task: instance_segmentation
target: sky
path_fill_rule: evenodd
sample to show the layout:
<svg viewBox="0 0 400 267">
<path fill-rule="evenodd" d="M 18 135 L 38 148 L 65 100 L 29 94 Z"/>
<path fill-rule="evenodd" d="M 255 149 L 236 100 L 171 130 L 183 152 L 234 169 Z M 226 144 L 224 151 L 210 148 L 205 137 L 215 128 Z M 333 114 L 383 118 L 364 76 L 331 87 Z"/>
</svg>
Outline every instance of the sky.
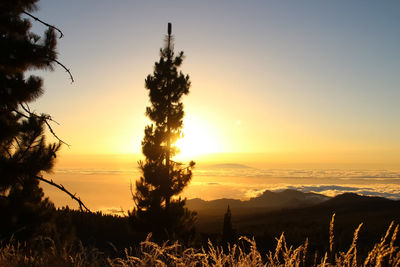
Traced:
<svg viewBox="0 0 400 267">
<path fill-rule="evenodd" d="M 167 23 L 171 21 L 176 51 L 183 50 L 186 56 L 181 70 L 190 76 L 192 84 L 189 95 L 183 98 L 185 109 L 184 129 L 185 137 L 180 142 L 183 159 L 199 159 L 212 152 L 208 159 L 218 161 L 248 161 L 281 164 L 329 164 L 333 166 L 366 166 L 400 168 L 400 107 L 398 103 L 400 96 L 400 1 L 249 1 L 226 0 L 216 1 L 120 1 L 98 0 L 77 1 L 41 0 L 35 16 L 60 28 L 65 35 L 58 43 L 59 60 L 71 69 L 75 82 L 71 84 L 67 73 L 59 67 L 53 72 L 39 72 L 44 78 L 45 94 L 32 105 L 36 111 L 48 113 L 61 124 L 53 126 L 58 135 L 72 146 L 62 148 L 61 157 L 73 159 L 79 155 L 140 154 L 144 128 L 149 123 L 144 114 L 149 99 L 143 81 L 152 71 L 167 30 Z M 45 29 L 41 24 L 34 23 L 33 31 L 39 33 Z"/>
</svg>

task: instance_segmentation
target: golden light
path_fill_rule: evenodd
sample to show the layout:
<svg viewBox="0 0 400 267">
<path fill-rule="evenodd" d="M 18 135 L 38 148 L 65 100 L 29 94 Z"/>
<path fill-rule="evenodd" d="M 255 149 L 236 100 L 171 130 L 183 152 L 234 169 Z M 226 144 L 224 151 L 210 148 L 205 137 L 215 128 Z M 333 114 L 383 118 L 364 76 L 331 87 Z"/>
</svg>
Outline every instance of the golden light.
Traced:
<svg viewBox="0 0 400 267">
<path fill-rule="evenodd" d="M 215 129 L 199 118 L 187 116 L 184 120 L 183 137 L 176 142 L 176 146 L 180 149 L 180 153 L 176 157 L 184 159 L 189 159 L 194 156 L 219 152 L 223 152 L 223 145 L 219 139 Z"/>
</svg>

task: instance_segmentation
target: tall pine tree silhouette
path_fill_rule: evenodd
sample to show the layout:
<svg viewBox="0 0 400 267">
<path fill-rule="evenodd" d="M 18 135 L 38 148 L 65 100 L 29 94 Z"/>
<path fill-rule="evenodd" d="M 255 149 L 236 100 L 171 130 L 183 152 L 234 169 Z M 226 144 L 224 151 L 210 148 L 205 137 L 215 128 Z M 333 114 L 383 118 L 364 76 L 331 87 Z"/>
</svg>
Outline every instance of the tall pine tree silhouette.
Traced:
<svg viewBox="0 0 400 267">
<path fill-rule="evenodd" d="M 232 225 L 232 214 L 229 206 L 228 204 L 227 210 L 224 216 L 223 228 L 222 235 L 222 244 L 225 246 L 229 245 L 227 244 L 233 245 L 236 241 L 236 235 Z"/>
<path fill-rule="evenodd" d="M 133 195 L 133 199 L 136 205 L 131 215 L 135 229 L 144 232 L 153 232 L 153 236 L 157 238 L 177 238 L 191 231 L 193 226 L 194 214 L 184 208 L 185 200 L 173 197 L 181 193 L 191 180 L 193 168 L 195 164 L 192 160 L 186 167 L 182 163 L 171 160 L 178 151 L 174 144 L 181 135 L 184 114 L 183 105 L 181 101 L 182 96 L 189 93 L 190 84 L 189 77 L 178 70 L 182 63 L 184 56 L 182 51 L 175 57 L 173 49 L 173 38 L 171 34 L 171 24 L 169 24 L 164 48 L 160 49 L 160 59 L 155 64 L 153 75 L 148 75 L 145 81 L 145 86 L 149 91 L 150 105 L 146 110 L 146 114 L 153 123 L 145 127 L 145 136 L 142 142 L 142 151 L 146 159 L 138 163 L 143 174 L 136 183 L 136 191 Z"/>
<path fill-rule="evenodd" d="M 57 152 L 60 147 L 60 143 L 46 143 L 44 131 L 51 116 L 44 114 L 37 114 L 30 111 L 28 104 L 41 96 L 43 92 L 42 80 L 39 76 L 30 75 L 26 78 L 25 73 L 30 70 L 52 70 L 55 64 L 62 64 L 57 61 L 56 40 L 55 28 L 32 16 L 29 12 L 36 10 L 36 0 L 22 0 L 20 1 L 1 1 L 0 6 L 0 141 L 0 217 L 0 239 L 6 238 L 11 235 L 24 239 L 39 231 L 43 233 L 54 209 L 53 205 L 44 195 L 39 183 L 39 179 L 43 172 L 47 172 L 52 169 Z M 48 27 L 43 36 L 36 35 L 30 31 L 31 25 L 28 16 L 37 20 Z"/>
</svg>

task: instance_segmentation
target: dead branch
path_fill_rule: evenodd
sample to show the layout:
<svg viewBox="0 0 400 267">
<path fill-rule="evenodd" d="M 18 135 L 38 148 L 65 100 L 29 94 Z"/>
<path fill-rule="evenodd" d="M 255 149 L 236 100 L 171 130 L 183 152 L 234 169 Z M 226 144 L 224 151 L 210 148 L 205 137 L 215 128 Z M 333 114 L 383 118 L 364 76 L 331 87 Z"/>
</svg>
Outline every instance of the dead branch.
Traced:
<svg viewBox="0 0 400 267">
<path fill-rule="evenodd" d="M 46 114 L 42 114 L 42 116 L 36 115 L 35 113 L 31 112 L 28 105 L 26 103 L 26 108 L 21 102 L 20 105 L 24 111 L 30 115 L 31 116 L 42 119 L 44 121 L 52 135 L 61 143 L 66 145 L 66 146 L 70 148 L 70 145 L 58 137 L 54 131 L 49 123 L 49 121 L 55 122 L 56 124 L 60 124 L 59 123 L 53 120 L 50 115 Z M 17 113 L 22 116 L 26 118 L 30 118 L 29 117 L 22 113 L 16 110 L 13 110 Z"/>
<path fill-rule="evenodd" d="M 70 148 L 70 145 L 58 137 L 53 130 L 51 126 L 47 120 L 48 119 L 44 119 L 44 121 L 52 135 L 61 143 L 65 144 L 66 146 Z"/>
<path fill-rule="evenodd" d="M 60 38 L 59 36 L 60 40 L 64 35 L 61 30 L 56 27 L 45 22 L 41 20 L 37 17 L 25 11 L 23 11 L 23 15 L 24 14 L 43 24 L 44 25 L 57 31 L 60 33 Z M 69 69 L 64 65 L 60 62 L 54 58 L 48 58 L 48 60 L 49 60 L 56 63 L 62 67 L 69 75 L 72 83 L 74 82 L 74 79 Z"/>
<path fill-rule="evenodd" d="M 9 158 L 12 158 L 12 156 L 9 150 L 4 146 L 1 147 L 3 151 L 4 151 L 8 154 Z"/>
<path fill-rule="evenodd" d="M 68 73 L 71 80 L 71 85 L 74 81 L 74 80 L 73 76 L 70 71 L 70 69 L 69 69 L 63 64 L 54 58 L 48 58 L 49 60 L 54 62 L 58 64 L 60 66 Z"/>
<path fill-rule="evenodd" d="M 45 22 L 36 17 L 29 13 L 25 11 L 23 11 L 24 14 L 34 19 L 34 20 L 39 22 L 46 26 L 55 30 L 59 32 L 60 34 L 60 38 L 59 36 L 60 40 L 64 35 L 61 30 L 56 27 Z"/>
<path fill-rule="evenodd" d="M 84 210 L 91 213 L 91 212 L 86 206 L 80 199 L 79 197 L 76 197 L 76 194 L 73 194 L 68 191 L 62 184 L 57 184 L 52 181 L 54 180 L 48 180 L 44 178 L 39 176 L 35 176 L 35 178 L 46 183 L 51 185 L 59 189 L 67 194 L 74 200 L 78 202 L 79 206 L 81 211 L 85 211 Z"/>
</svg>

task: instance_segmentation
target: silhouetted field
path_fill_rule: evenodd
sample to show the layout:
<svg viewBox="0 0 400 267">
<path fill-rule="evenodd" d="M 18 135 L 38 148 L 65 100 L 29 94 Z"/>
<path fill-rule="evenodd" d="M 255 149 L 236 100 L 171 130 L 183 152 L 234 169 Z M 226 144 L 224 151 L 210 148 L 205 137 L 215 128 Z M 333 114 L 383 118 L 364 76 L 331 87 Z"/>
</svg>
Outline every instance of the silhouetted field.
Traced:
<svg viewBox="0 0 400 267">
<path fill-rule="evenodd" d="M 329 235 L 326 241 L 327 249 L 321 255 L 310 250 L 310 241 L 307 239 L 298 246 L 292 246 L 286 239 L 283 233 L 277 238 L 275 248 L 269 251 L 260 250 L 255 240 L 243 236 L 239 238 L 238 243 L 224 248 L 209 241 L 206 247 L 198 249 L 182 245 L 178 242 L 167 241 L 161 244 L 151 242 L 151 234 L 134 249 L 132 247 L 123 251 L 123 255 L 119 257 L 111 257 L 94 248 L 86 247 L 79 242 L 77 246 L 58 248 L 45 240 L 37 243 L 41 249 L 32 250 L 29 246 L 17 244 L 6 244 L 0 250 L 0 266 L 11 266 L 398 266 L 400 262 L 400 252 L 396 239 L 400 225 L 391 224 L 381 239 L 373 244 L 367 249 L 358 242 L 361 237 L 361 223 L 353 233 L 351 242 L 347 249 L 341 251 L 336 248 L 335 243 L 336 239 L 334 222 L 335 216 L 333 216 L 329 226 Z M 360 248 L 366 252 L 360 253 Z"/>
<path fill-rule="evenodd" d="M 38 240 L 33 244 L 18 245 L 14 242 L 4 243 L 0 254 L 0 264 L 9 261 L 12 255 L 16 263 L 22 261 L 42 266 L 55 262 L 68 266 L 97 265 L 124 266 L 143 266 L 156 265 L 157 260 L 171 266 L 219 266 L 218 261 L 231 266 L 243 261 L 245 266 L 253 266 L 263 262 L 275 266 L 293 261 L 293 265 L 308 266 L 326 261 L 338 266 L 340 262 L 350 261 L 351 265 L 356 256 L 358 265 L 367 259 L 371 253 L 370 259 L 382 256 L 386 264 L 395 266 L 394 262 L 399 262 L 398 243 L 396 239 L 397 230 L 392 227 L 386 242 L 382 243 L 382 237 L 392 221 L 395 225 L 399 224 L 400 202 L 376 197 L 367 197 L 354 194 L 345 194 L 332 198 L 324 198 L 317 195 L 311 195 L 290 191 L 274 194 L 266 193 L 250 201 L 232 206 L 232 222 L 238 236 L 246 236 L 237 242 L 236 250 L 227 251 L 227 246 L 222 242 L 221 237 L 224 211 L 216 215 L 217 206 L 208 213 L 206 209 L 198 209 L 197 236 L 189 242 L 156 244 L 149 239 L 143 243 L 143 235 L 134 232 L 128 218 L 98 213 L 84 213 L 75 210 L 63 209 L 57 211 L 57 223 L 64 225 L 64 229 L 71 238 L 71 242 L 65 243 L 60 247 L 48 240 Z M 259 204 L 270 199 L 279 199 L 284 207 L 280 209 L 277 201 L 274 205 L 268 204 L 250 208 L 246 205 Z M 333 230 L 334 244 L 330 253 L 330 220 L 335 213 L 335 222 Z M 219 200 L 214 203 L 222 203 L 221 207 L 232 202 L 225 200 Z M 357 232 L 357 240 L 354 242 L 354 232 L 362 222 L 361 228 Z M 310 198 L 319 200 L 313 204 L 302 200 Z M 296 207 L 289 203 L 297 201 Z"/>
</svg>

